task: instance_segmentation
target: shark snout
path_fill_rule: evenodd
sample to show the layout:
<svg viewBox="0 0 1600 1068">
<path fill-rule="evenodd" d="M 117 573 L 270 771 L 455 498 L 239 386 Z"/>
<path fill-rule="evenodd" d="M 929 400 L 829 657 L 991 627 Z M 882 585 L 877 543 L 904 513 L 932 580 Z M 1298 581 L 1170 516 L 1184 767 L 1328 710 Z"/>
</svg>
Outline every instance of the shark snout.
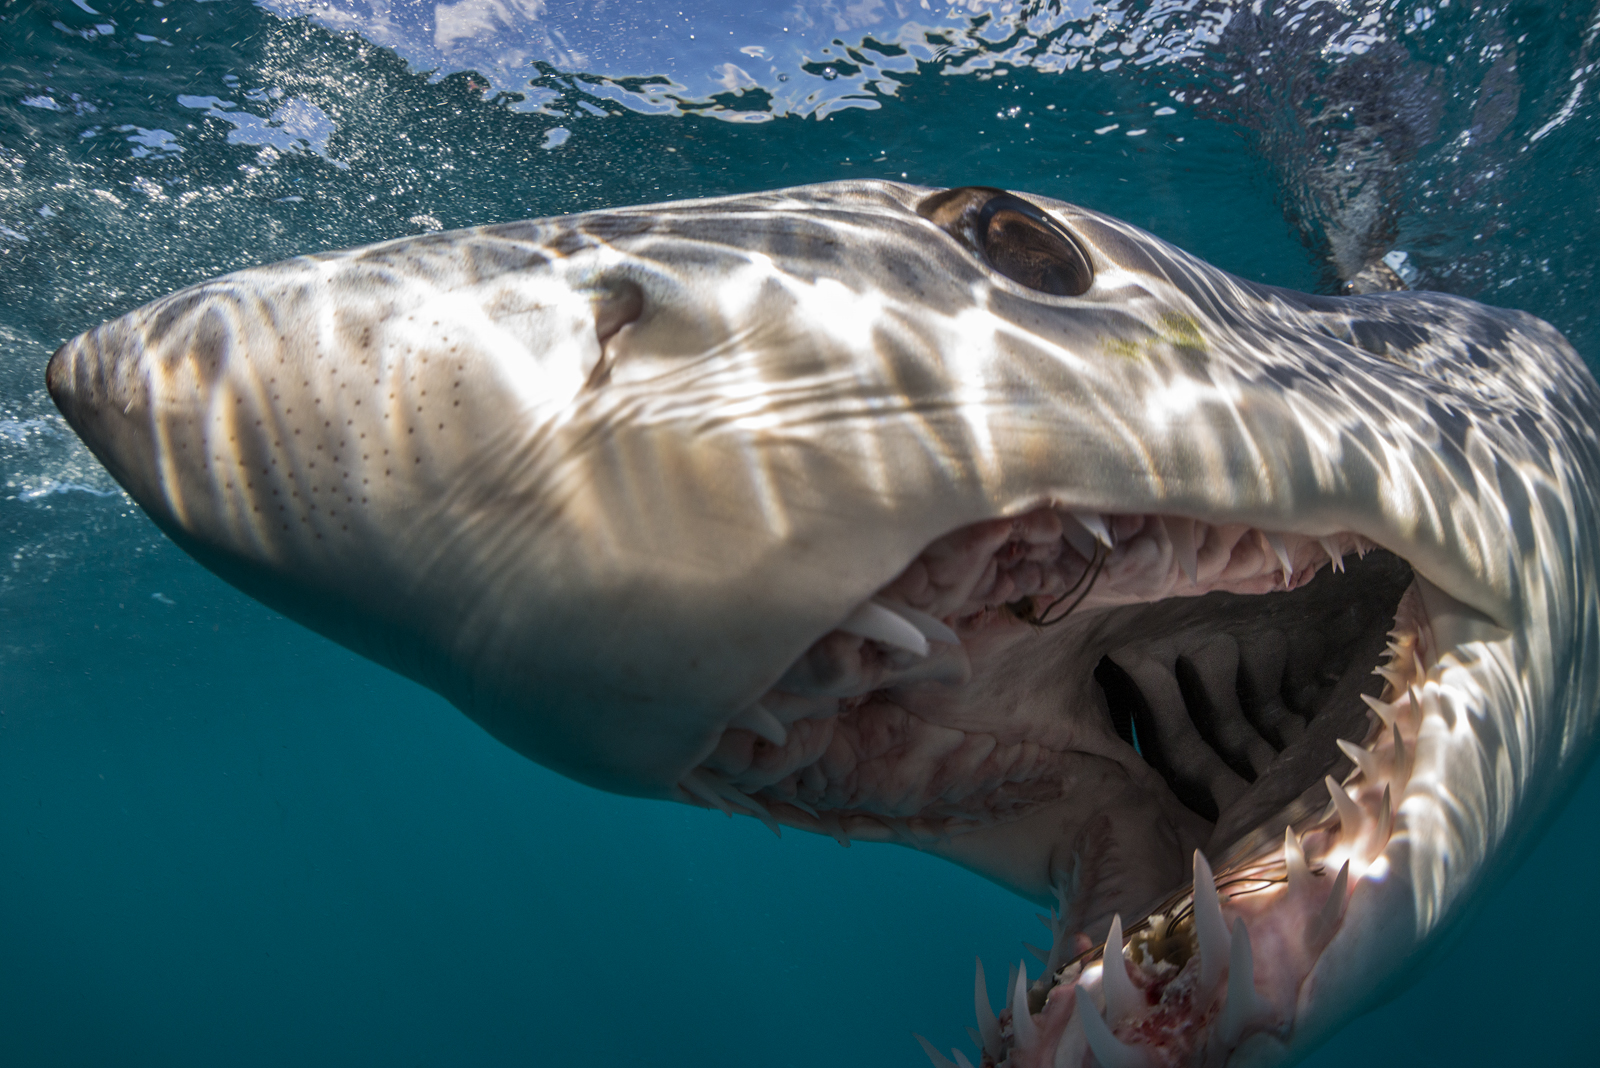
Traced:
<svg viewBox="0 0 1600 1068">
<path fill-rule="evenodd" d="M 46 368 L 46 386 L 59 411 L 97 457 L 135 497 L 159 488 L 160 474 L 152 444 L 152 397 L 142 337 L 128 316 L 100 326 L 65 343 L 54 353 Z"/>
</svg>

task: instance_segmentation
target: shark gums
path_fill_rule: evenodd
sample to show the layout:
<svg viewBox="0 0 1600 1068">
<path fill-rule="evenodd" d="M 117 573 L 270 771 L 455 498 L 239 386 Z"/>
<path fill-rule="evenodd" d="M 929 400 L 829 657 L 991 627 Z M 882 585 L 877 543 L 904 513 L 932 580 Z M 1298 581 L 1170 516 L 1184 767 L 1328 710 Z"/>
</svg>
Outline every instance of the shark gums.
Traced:
<svg viewBox="0 0 1600 1068">
<path fill-rule="evenodd" d="M 1239 281 L 1126 224 L 1065 203 L 992 189 L 851 182 L 434 234 L 243 271 L 179 292 L 71 340 L 48 364 L 49 391 L 76 431 L 163 530 L 212 570 L 289 617 L 441 693 L 509 747 L 602 790 L 683 801 L 839 838 L 903 843 L 947 858 L 1052 908 L 1055 940 L 1035 981 L 1021 967 L 997 1016 L 977 976 L 977 1061 L 1014 1068 L 1271 1064 L 1295 1059 L 1389 991 L 1542 824 L 1591 751 L 1597 701 L 1597 387 L 1570 346 L 1544 321 L 1441 294 L 1314 297 Z"/>
</svg>

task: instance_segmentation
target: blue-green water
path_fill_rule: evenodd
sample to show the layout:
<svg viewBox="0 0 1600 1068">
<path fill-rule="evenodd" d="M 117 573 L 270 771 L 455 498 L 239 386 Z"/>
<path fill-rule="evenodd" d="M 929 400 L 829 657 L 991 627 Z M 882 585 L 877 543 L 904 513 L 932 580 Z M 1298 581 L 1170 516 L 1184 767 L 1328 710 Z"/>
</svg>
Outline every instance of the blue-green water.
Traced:
<svg viewBox="0 0 1600 1068">
<path fill-rule="evenodd" d="M 860 5 L 338 4 L 61 1 L 0 4 L 0 898 L 0 1065 L 710 1065 L 925 1064 L 907 1033 L 964 1045 L 974 953 L 996 974 L 1042 934 L 1025 902 L 916 852 L 769 833 L 750 821 L 596 794 L 505 751 L 443 701 L 290 624 L 223 585 L 166 543 L 70 436 L 43 394 L 42 363 L 64 338 L 181 285 L 247 264 L 433 228 L 846 177 L 1003 185 L 1072 200 L 1125 217 L 1243 276 L 1305 289 L 1334 288 L 1331 251 L 1350 226 L 1313 193 L 1340 172 L 1382 193 L 1381 219 L 1355 227 L 1405 251 L 1424 283 L 1548 317 L 1594 361 L 1598 198 L 1595 12 L 1591 5 L 1271 4 L 1254 25 L 1245 6 L 963 3 L 956 13 L 896 2 Z M 1397 1001 L 1347 1028 L 1314 1064 L 1594 1063 L 1586 1013 L 1600 986 L 1583 959 L 1586 907 L 1600 876 L 1590 828 L 1600 813 L 1600 775 L 1591 774 L 1523 865 Z"/>
</svg>

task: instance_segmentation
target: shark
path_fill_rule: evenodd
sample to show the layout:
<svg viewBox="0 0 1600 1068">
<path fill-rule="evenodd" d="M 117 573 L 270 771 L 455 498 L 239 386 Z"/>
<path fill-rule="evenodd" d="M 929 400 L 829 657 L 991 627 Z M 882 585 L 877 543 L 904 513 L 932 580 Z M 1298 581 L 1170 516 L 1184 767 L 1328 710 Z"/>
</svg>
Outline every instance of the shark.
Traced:
<svg viewBox="0 0 1600 1068">
<path fill-rule="evenodd" d="M 898 843 L 948 859 L 1049 908 L 1052 944 L 1015 969 L 997 1011 L 978 963 L 973 1052 L 923 1047 L 936 1067 L 1152 1068 L 1290 1063 L 1402 985 L 1537 834 L 1594 750 L 1600 656 L 1595 577 L 1600 536 L 1600 388 L 1560 332 L 1536 317 L 1434 292 L 1314 296 L 1238 279 L 1128 224 L 1071 203 L 994 188 L 851 181 L 434 233 L 239 271 L 165 297 L 69 340 L 48 362 L 47 389 L 74 430 L 165 533 L 207 567 L 278 612 L 438 692 L 519 754 L 598 789 L 701 806 L 838 839 Z"/>
</svg>

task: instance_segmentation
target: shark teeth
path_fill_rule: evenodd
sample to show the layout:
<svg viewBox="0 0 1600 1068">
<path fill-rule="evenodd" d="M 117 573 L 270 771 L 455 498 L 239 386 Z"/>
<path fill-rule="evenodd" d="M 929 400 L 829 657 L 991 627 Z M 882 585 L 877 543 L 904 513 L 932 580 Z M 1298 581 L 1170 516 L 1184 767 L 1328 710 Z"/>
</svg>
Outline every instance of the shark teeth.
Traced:
<svg viewBox="0 0 1600 1068">
<path fill-rule="evenodd" d="M 1318 544 L 1329 557 L 1333 570 L 1340 573 L 1344 571 L 1342 551 L 1336 542 L 1331 538 L 1325 536 L 1317 538 Z"/>
<path fill-rule="evenodd" d="M 926 1038 L 919 1034 L 912 1035 L 922 1047 L 925 1053 L 936 1068 L 974 1068 L 964 1053 L 957 1049 L 952 1049 L 954 1061 L 943 1056 Z"/>
<path fill-rule="evenodd" d="M 1391 760 L 1393 775 L 1396 782 L 1403 784 L 1409 780 L 1411 771 L 1411 757 L 1407 750 L 1404 735 L 1396 724 L 1392 729 L 1393 745 Z"/>
<path fill-rule="evenodd" d="M 1020 1050 L 1031 1050 L 1039 1044 L 1039 1031 L 1031 1016 L 1028 1000 L 1026 963 L 1024 960 L 1016 972 L 1012 990 L 1013 1035 L 1015 1047 Z"/>
<path fill-rule="evenodd" d="M 1104 516 L 1098 513 L 1073 511 L 1068 514 L 1093 536 L 1096 541 L 1109 550 L 1115 548 L 1115 539 Z"/>
<path fill-rule="evenodd" d="M 1396 717 L 1396 710 L 1394 705 L 1364 693 L 1358 695 L 1387 727 L 1393 727 Z M 1381 673 L 1385 669 L 1379 669 Z M 1394 673 L 1398 679 L 1398 673 Z M 1389 675 L 1385 674 L 1386 680 Z"/>
<path fill-rule="evenodd" d="M 1343 832 L 1347 839 L 1353 839 L 1361 830 L 1365 821 L 1365 814 L 1359 805 L 1338 782 L 1329 775 L 1324 777 L 1324 784 L 1334 804 Z"/>
<path fill-rule="evenodd" d="M 1091 560 L 1097 552 L 1097 537 L 1072 513 L 1066 513 L 1061 516 L 1062 539 L 1084 560 Z"/>
<path fill-rule="evenodd" d="M 1341 867 L 1329 896 L 1317 915 L 1307 927 L 1306 942 L 1308 946 L 1315 946 L 1327 939 L 1342 919 L 1349 880 L 1349 861 L 1347 860 Z"/>
<path fill-rule="evenodd" d="M 1102 965 L 1102 989 L 1105 999 L 1107 1017 L 1115 1022 L 1124 1019 L 1137 1011 L 1145 999 L 1128 975 L 1125 963 L 1122 920 L 1119 912 L 1114 917 L 1107 937 Z"/>
<path fill-rule="evenodd" d="M 1197 849 L 1194 854 L 1193 897 L 1194 926 L 1201 960 L 1201 976 L 1200 989 L 1203 996 L 1214 988 L 1231 956 L 1230 936 L 1223 916 L 1210 865 L 1202 853 Z"/>
<path fill-rule="evenodd" d="M 896 609 L 892 609 L 874 599 L 863 603 L 848 617 L 835 628 L 840 631 L 902 649 L 924 658 L 930 653 L 928 639 L 917 626 Z"/>
<path fill-rule="evenodd" d="M 703 769 L 697 769 L 684 776 L 679 784 L 687 793 L 731 817 L 735 807 L 759 820 L 777 836 L 781 838 L 781 828 L 766 806 L 754 798 L 740 791 L 714 773 Z"/>
<path fill-rule="evenodd" d="M 1294 573 L 1294 565 L 1282 536 L 1276 533 L 1262 532 L 1262 536 L 1279 561 L 1283 576 L 1285 586 L 1290 586 Z"/>
<path fill-rule="evenodd" d="M 1311 887 L 1311 877 L 1304 851 L 1292 827 L 1286 827 L 1284 849 L 1288 888 L 1291 896 L 1302 897 Z"/>
<path fill-rule="evenodd" d="M 975 987 L 974 994 L 976 1014 L 985 1053 L 996 1062 L 1000 1059 L 1002 1048 L 998 1021 L 989 1000 L 982 960 L 978 958 L 976 964 Z"/>
<path fill-rule="evenodd" d="M 899 615 L 914 626 L 928 641 L 956 645 L 960 645 L 960 639 L 956 632 L 938 618 L 905 605 L 875 596 L 870 602 Z"/>
<path fill-rule="evenodd" d="M 1355 765 L 1368 782 L 1376 783 L 1382 779 L 1378 756 L 1369 750 L 1344 739 L 1336 739 L 1338 747 Z"/>
<path fill-rule="evenodd" d="M 787 730 L 775 716 L 758 703 L 751 706 L 730 722 L 730 727 L 748 730 L 776 746 L 783 747 L 787 742 Z"/>
<path fill-rule="evenodd" d="M 703 802 L 710 807 L 716 808 L 731 818 L 734 812 L 725 799 L 705 781 L 706 773 L 699 771 L 693 771 L 680 780 L 680 787 L 693 797 Z"/>
<path fill-rule="evenodd" d="M 1169 518 L 1165 521 L 1175 558 L 1183 574 L 1191 585 L 1197 583 L 1198 571 L 1198 552 L 1195 535 L 1196 526 L 1194 520 Z"/>
</svg>

